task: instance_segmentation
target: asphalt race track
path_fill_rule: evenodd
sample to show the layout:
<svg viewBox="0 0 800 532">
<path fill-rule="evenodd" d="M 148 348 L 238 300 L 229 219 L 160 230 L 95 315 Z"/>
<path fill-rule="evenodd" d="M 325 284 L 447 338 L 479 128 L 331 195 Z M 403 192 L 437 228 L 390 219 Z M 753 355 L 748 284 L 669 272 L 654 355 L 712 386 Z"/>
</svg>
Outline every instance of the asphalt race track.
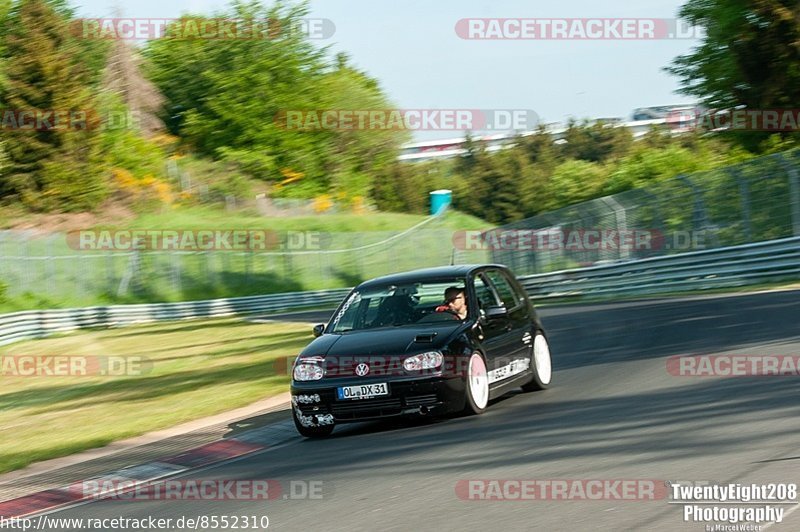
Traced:
<svg viewBox="0 0 800 532">
<path fill-rule="evenodd" d="M 56 512 L 51 517 L 169 517 L 213 515 L 267 515 L 272 529 L 281 530 L 565 530 L 705 530 L 705 523 L 683 521 L 683 507 L 663 498 L 656 500 L 550 500 L 494 501 L 461 499 L 455 490 L 459 482 L 472 479 L 573 480 L 653 479 L 677 481 L 757 483 L 800 482 L 800 376 L 716 377 L 673 376 L 667 369 L 666 358 L 673 355 L 747 354 L 752 355 L 800 355 L 800 290 L 754 294 L 549 308 L 540 310 L 550 336 L 555 371 L 553 388 L 544 392 L 513 394 L 493 403 L 484 415 L 435 421 L 382 422 L 339 426 L 329 440 L 314 441 L 297 438 L 277 448 L 189 475 L 183 479 L 276 479 L 287 485 L 291 480 L 322 481 L 322 498 L 314 500 L 228 501 L 100 501 Z M 771 526 L 771 530 L 800 530 L 800 512 L 796 503 L 783 505 L 783 522 Z"/>
</svg>

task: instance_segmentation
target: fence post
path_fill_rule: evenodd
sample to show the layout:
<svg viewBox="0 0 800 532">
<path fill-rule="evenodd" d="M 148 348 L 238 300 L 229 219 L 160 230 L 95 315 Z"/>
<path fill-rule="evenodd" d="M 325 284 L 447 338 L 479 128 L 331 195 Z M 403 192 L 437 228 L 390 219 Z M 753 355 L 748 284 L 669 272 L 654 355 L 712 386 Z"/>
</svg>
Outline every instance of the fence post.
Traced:
<svg viewBox="0 0 800 532">
<path fill-rule="evenodd" d="M 47 275 L 47 285 L 49 293 L 53 295 L 55 294 L 55 280 L 57 273 L 57 260 L 54 253 L 54 239 L 58 237 L 56 234 L 52 234 L 47 240 L 46 246 L 48 259 L 44 262 L 48 263 L 45 272 L 46 277 Z"/>
<path fill-rule="evenodd" d="M 30 259 L 28 236 L 26 232 L 23 242 L 22 249 L 24 252 L 24 257 L 23 261 L 25 266 L 24 266 L 21 277 L 22 281 L 22 285 L 21 292 L 24 292 L 28 290 L 31 283 L 31 278 L 32 274 L 35 270 L 35 262 Z"/>
<path fill-rule="evenodd" d="M 600 200 L 605 203 L 611 208 L 615 215 L 617 230 L 617 237 L 620 244 L 618 258 L 626 260 L 630 258 L 630 250 L 621 245 L 622 240 L 621 233 L 627 233 L 628 228 L 627 221 L 627 213 L 624 207 L 612 196 L 601 197 Z"/>
<path fill-rule="evenodd" d="M 105 267 L 106 281 L 107 287 L 106 289 L 109 294 L 113 293 L 115 282 L 115 278 L 116 264 L 115 260 L 113 256 L 113 251 L 107 250 L 104 257 Z"/>
<path fill-rule="evenodd" d="M 225 196 L 226 204 L 226 211 L 228 212 L 235 211 L 237 206 L 236 203 L 236 197 L 232 195 L 227 195 Z"/>
<path fill-rule="evenodd" d="M 728 170 L 735 178 L 738 182 L 740 190 L 743 222 L 745 232 L 746 242 L 752 242 L 752 230 L 751 215 L 750 202 L 749 185 L 737 168 L 733 167 Z"/>
<path fill-rule="evenodd" d="M 3 258 L 3 255 L 11 255 L 4 247 L 5 242 L 6 231 L 0 229 L 0 283 L 3 283 L 4 275 L 4 270 L 3 265 L 7 263 Z M 10 270 L 10 261 L 8 261 L 9 267 Z M 8 279 L 5 280 L 8 281 Z"/>
<path fill-rule="evenodd" d="M 136 282 L 136 277 L 140 268 L 140 256 L 138 250 L 135 249 L 131 252 L 129 262 L 121 280 L 117 292 L 117 297 L 123 297 L 127 295 L 131 284 Z"/>
<path fill-rule="evenodd" d="M 642 194 L 648 198 L 649 198 L 649 202 L 638 206 L 638 208 L 649 207 L 652 211 L 653 220 L 652 224 L 652 229 L 659 231 L 661 236 L 664 240 L 665 244 L 661 249 L 661 254 L 667 254 L 666 246 L 667 232 L 666 222 L 661 205 L 661 200 L 654 194 L 645 189 L 641 189 Z M 656 250 L 651 247 L 644 255 L 648 257 L 656 255 Z M 641 215 L 639 215 L 638 222 L 641 223 Z"/>
<path fill-rule="evenodd" d="M 700 188 L 683 173 L 675 177 L 689 186 L 692 192 L 693 198 L 693 230 L 701 230 L 705 231 L 710 229 L 710 226 Z M 717 235 L 715 231 L 713 235 L 708 235 L 713 242 L 715 247 L 719 247 Z"/>
<path fill-rule="evenodd" d="M 204 261 L 203 260 L 205 270 L 204 271 L 204 277 L 207 282 L 216 284 L 215 274 L 212 263 L 212 254 L 208 251 L 203 251 L 202 254 Z"/>
<path fill-rule="evenodd" d="M 800 236 L 800 180 L 798 177 L 798 172 L 797 167 L 791 164 L 780 154 L 776 154 L 776 156 L 786 171 L 788 175 L 790 196 L 789 200 L 792 220 L 792 230 L 794 236 Z"/>
<path fill-rule="evenodd" d="M 252 249 L 245 251 L 245 283 L 249 286 L 253 277 L 253 255 L 254 253 Z"/>
<path fill-rule="evenodd" d="M 180 296 L 183 296 L 181 264 L 182 264 L 182 255 L 179 255 L 180 252 L 174 251 L 170 253 L 172 265 L 173 290 Z"/>
</svg>

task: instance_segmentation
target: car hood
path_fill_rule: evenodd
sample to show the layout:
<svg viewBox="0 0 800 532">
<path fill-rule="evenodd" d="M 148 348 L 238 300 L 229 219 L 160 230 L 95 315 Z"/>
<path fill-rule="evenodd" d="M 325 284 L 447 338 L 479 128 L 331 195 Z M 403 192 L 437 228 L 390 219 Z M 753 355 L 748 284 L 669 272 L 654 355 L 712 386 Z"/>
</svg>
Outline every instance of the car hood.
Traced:
<svg viewBox="0 0 800 532">
<path fill-rule="evenodd" d="M 450 325 L 424 326 L 416 327 L 410 326 L 391 328 L 372 329 L 361 331 L 353 331 L 341 334 L 326 334 L 316 339 L 303 350 L 301 356 L 322 356 L 327 358 L 344 356 L 351 357 L 412 354 L 425 351 L 442 349 L 454 336 L 469 328 L 469 324 L 461 323 Z"/>
</svg>

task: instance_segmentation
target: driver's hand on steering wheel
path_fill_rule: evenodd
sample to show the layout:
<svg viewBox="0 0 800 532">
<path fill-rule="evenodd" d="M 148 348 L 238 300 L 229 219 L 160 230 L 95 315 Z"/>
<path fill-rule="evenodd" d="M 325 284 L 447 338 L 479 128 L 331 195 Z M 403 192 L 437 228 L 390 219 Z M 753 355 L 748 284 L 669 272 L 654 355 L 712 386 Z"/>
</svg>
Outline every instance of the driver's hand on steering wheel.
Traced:
<svg viewBox="0 0 800 532">
<path fill-rule="evenodd" d="M 446 305 L 441 305 L 437 307 L 436 306 L 435 312 L 440 313 L 446 313 L 452 316 L 456 319 L 461 319 L 458 315 L 450 306 L 445 304 Z"/>
</svg>

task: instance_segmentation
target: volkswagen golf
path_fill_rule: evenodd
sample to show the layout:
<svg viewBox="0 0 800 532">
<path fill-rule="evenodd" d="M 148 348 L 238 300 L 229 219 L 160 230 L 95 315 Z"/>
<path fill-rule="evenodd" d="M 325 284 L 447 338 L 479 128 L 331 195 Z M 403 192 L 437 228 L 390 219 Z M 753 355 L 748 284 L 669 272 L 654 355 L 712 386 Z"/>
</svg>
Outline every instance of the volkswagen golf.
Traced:
<svg viewBox="0 0 800 532">
<path fill-rule="evenodd" d="M 526 292 L 507 267 L 499 265 L 457 265 L 389 275 L 364 282 L 349 293 L 328 322 L 314 327 L 315 339 L 297 356 L 292 369 L 291 395 L 293 420 L 300 434 L 307 437 L 327 437 L 337 424 L 406 415 L 440 416 L 463 411 L 479 415 L 486 409 L 489 401 L 519 387 L 526 391 L 546 389 L 550 384 L 552 375 L 551 357 L 546 333 Z"/>
</svg>

